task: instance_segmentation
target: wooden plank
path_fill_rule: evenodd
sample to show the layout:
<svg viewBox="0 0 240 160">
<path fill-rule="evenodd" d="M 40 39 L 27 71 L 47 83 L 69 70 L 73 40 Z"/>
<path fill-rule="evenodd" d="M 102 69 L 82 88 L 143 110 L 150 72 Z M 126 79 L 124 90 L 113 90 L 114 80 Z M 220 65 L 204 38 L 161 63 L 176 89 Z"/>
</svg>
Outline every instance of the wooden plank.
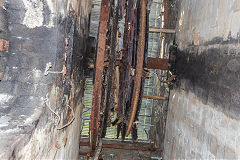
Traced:
<svg viewBox="0 0 240 160">
<path fill-rule="evenodd" d="M 155 28 L 149 28 L 149 32 L 152 33 L 172 33 L 172 34 L 176 33 L 175 29 L 169 29 Z"/>
<path fill-rule="evenodd" d="M 95 150 L 97 144 L 100 121 L 100 113 L 102 94 L 102 80 L 104 65 L 104 61 L 105 49 L 107 34 L 108 22 L 110 11 L 110 1 L 108 0 L 102 0 L 101 5 L 99 29 L 98 37 L 97 54 L 96 65 L 95 78 L 93 90 L 92 105 L 91 115 L 90 118 L 91 119 L 90 124 L 90 134 L 89 132 L 90 138 L 90 144 L 91 152 L 92 154 Z"/>
</svg>

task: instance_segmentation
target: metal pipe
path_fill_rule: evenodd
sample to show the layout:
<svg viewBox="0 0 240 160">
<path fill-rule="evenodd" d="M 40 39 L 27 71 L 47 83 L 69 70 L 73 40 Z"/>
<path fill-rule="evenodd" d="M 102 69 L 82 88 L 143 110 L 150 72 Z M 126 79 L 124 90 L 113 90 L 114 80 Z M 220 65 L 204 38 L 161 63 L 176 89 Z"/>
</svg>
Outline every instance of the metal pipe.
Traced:
<svg viewBox="0 0 240 160">
<path fill-rule="evenodd" d="M 159 100 L 168 100 L 168 98 L 166 97 L 155 96 L 149 95 L 143 95 L 142 98 L 152 99 Z"/>
<path fill-rule="evenodd" d="M 94 86 L 93 90 L 92 107 L 91 114 L 90 131 L 89 136 L 90 134 L 90 144 L 91 152 L 92 152 L 96 149 L 96 145 L 98 136 L 100 120 L 100 113 L 102 90 L 102 79 L 104 64 L 105 46 L 106 46 L 108 19 L 109 21 L 110 5 L 110 1 L 108 0 L 102 0 L 101 7 L 100 15 L 99 30 L 98 40 L 97 51 L 96 68 Z"/>
</svg>

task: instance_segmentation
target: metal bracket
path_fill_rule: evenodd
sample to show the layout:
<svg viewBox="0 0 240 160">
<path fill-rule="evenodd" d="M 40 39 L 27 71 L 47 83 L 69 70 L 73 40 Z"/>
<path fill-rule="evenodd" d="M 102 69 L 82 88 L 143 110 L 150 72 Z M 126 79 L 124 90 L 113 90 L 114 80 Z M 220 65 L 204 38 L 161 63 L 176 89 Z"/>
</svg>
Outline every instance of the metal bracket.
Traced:
<svg viewBox="0 0 240 160">
<path fill-rule="evenodd" d="M 56 74 L 64 73 L 64 70 L 60 71 L 61 72 L 57 71 L 49 71 L 51 67 L 52 69 L 52 65 L 51 62 L 48 62 L 46 65 L 45 72 L 44 70 L 44 74 L 46 77 L 49 73 Z"/>
</svg>

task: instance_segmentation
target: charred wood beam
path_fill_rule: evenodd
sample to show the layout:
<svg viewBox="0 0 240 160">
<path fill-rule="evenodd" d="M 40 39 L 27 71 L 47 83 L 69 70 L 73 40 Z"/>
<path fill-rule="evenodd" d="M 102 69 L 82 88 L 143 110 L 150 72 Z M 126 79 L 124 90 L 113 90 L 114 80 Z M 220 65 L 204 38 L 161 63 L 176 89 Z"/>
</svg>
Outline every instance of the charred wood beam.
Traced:
<svg viewBox="0 0 240 160">
<path fill-rule="evenodd" d="M 101 137 L 104 138 L 106 134 L 107 124 L 109 118 L 110 106 L 113 106 L 114 104 L 113 98 L 111 97 L 112 91 L 112 86 L 114 73 L 116 57 L 116 45 L 118 21 L 118 6 L 114 12 L 113 19 L 113 23 L 111 27 L 111 34 L 110 51 L 109 56 L 108 61 L 109 59 L 108 74 L 109 72 L 107 79 L 107 88 L 106 92 L 107 92 L 106 100 L 106 104 L 104 112 L 104 116 L 102 128 L 102 132 Z"/>
<path fill-rule="evenodd" d="M 134 43 L 134 34 L 136 30 L 136 10 L 135 5 L 136 1 L 132 0 L 128 0 L 126 4 L 125 23 L 124 29 L 123 44 L 122 57 L 123 57 L 119 67 L 120 67 L 120 90 L 119 95 L 120 93 L 119 100 L 118 113 L 117 115 L 118 119 L 122 119 L 122 120 L 121 124 L 118 124 L 121 131 L 123 141 L 125 139 L 126 127 L 126 125 L 128 117 L 128 113 L 130 109 L 131 104 L 130 104 L 133 85 L 132 80 L 133 82 L 133 76 L 132 78 L 131 74 L 132 64 L 133 66 L 132 57 L 133 59 L 135 53 L 133 45 Z"/>
<path fill-rule="evenodd" d="M 144 55 L 145 47 L 145 41 L 146 35 L 145 37 L 146 31 L 146 12 L 147 0 L 142 0 L 141 3 L 140 23 L 140 33 L 139 37 L 137 53 L 138 53 L 137 60 L 136 71 L 136 75 L 134 85 L 133 96 L 132 100 L 131 113 L 127 128 L 126 135 L 127 136 L 128 136 L 132 128 L 136 113 L 137 109 L 139 96 L 141 84 L 143 68 Z"/>
</svg>

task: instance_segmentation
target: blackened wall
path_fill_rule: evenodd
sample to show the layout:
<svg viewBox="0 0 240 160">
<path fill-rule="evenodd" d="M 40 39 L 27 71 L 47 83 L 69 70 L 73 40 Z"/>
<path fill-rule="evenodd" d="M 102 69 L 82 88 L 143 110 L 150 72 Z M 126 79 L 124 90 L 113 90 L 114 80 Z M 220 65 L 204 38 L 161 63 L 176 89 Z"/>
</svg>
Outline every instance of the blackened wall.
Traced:
<svg viewBox="0 0 240 160">
<path fill-rule="evenodd" d="M 3 7 L 6 11 L 8 16 L 8 24 L 10 45 L 9 51 L 5 53 L 4 76 L 0 83 L 0 142 L 1 146 L 0 159 L 52 159 L 56 158 L 65 159 L 77 159 L 78 155 L 79 141 L 79 137 L 82 103 L 82 96 L 84 80 L 84 65 L 83 60 L 85 56 L 86 46 L 86 40 L 88 36 L 89 26 L 89 16 L 91 8 L 90 1 L 69 0 L 69 1 L 60 0 L 56 1 L 48 0 L 3 0 Z M 63 129 L 59 129 L 69 122 L 73 117 L 75 118 L 71 124 Z"/>
<path fill-rule="evenodd" d="M 240 73 L 239 42 L 239 23 L 237 20 L 240 15 L 240 4 L 238 0 L 232 0 L 200 1 L 194 0 L 190 1 L 184 0 L 182 1 L 177 1 L 180 5 L 179 15 L 176 39 L 178 46 L 177 66 L 176 67 L 180 83 L 171 93 L 166 130 L 166 136 L 164 142 L 164 155 L 165 159 L 179 158 L 206 159 L 220 158 L 231 159 L 235 159 L 240 158 L 239 142 L 240 138 L 240 127 L 239 123 L 240 117 L 240 102 L 239 77 Z"/>
</svg>

